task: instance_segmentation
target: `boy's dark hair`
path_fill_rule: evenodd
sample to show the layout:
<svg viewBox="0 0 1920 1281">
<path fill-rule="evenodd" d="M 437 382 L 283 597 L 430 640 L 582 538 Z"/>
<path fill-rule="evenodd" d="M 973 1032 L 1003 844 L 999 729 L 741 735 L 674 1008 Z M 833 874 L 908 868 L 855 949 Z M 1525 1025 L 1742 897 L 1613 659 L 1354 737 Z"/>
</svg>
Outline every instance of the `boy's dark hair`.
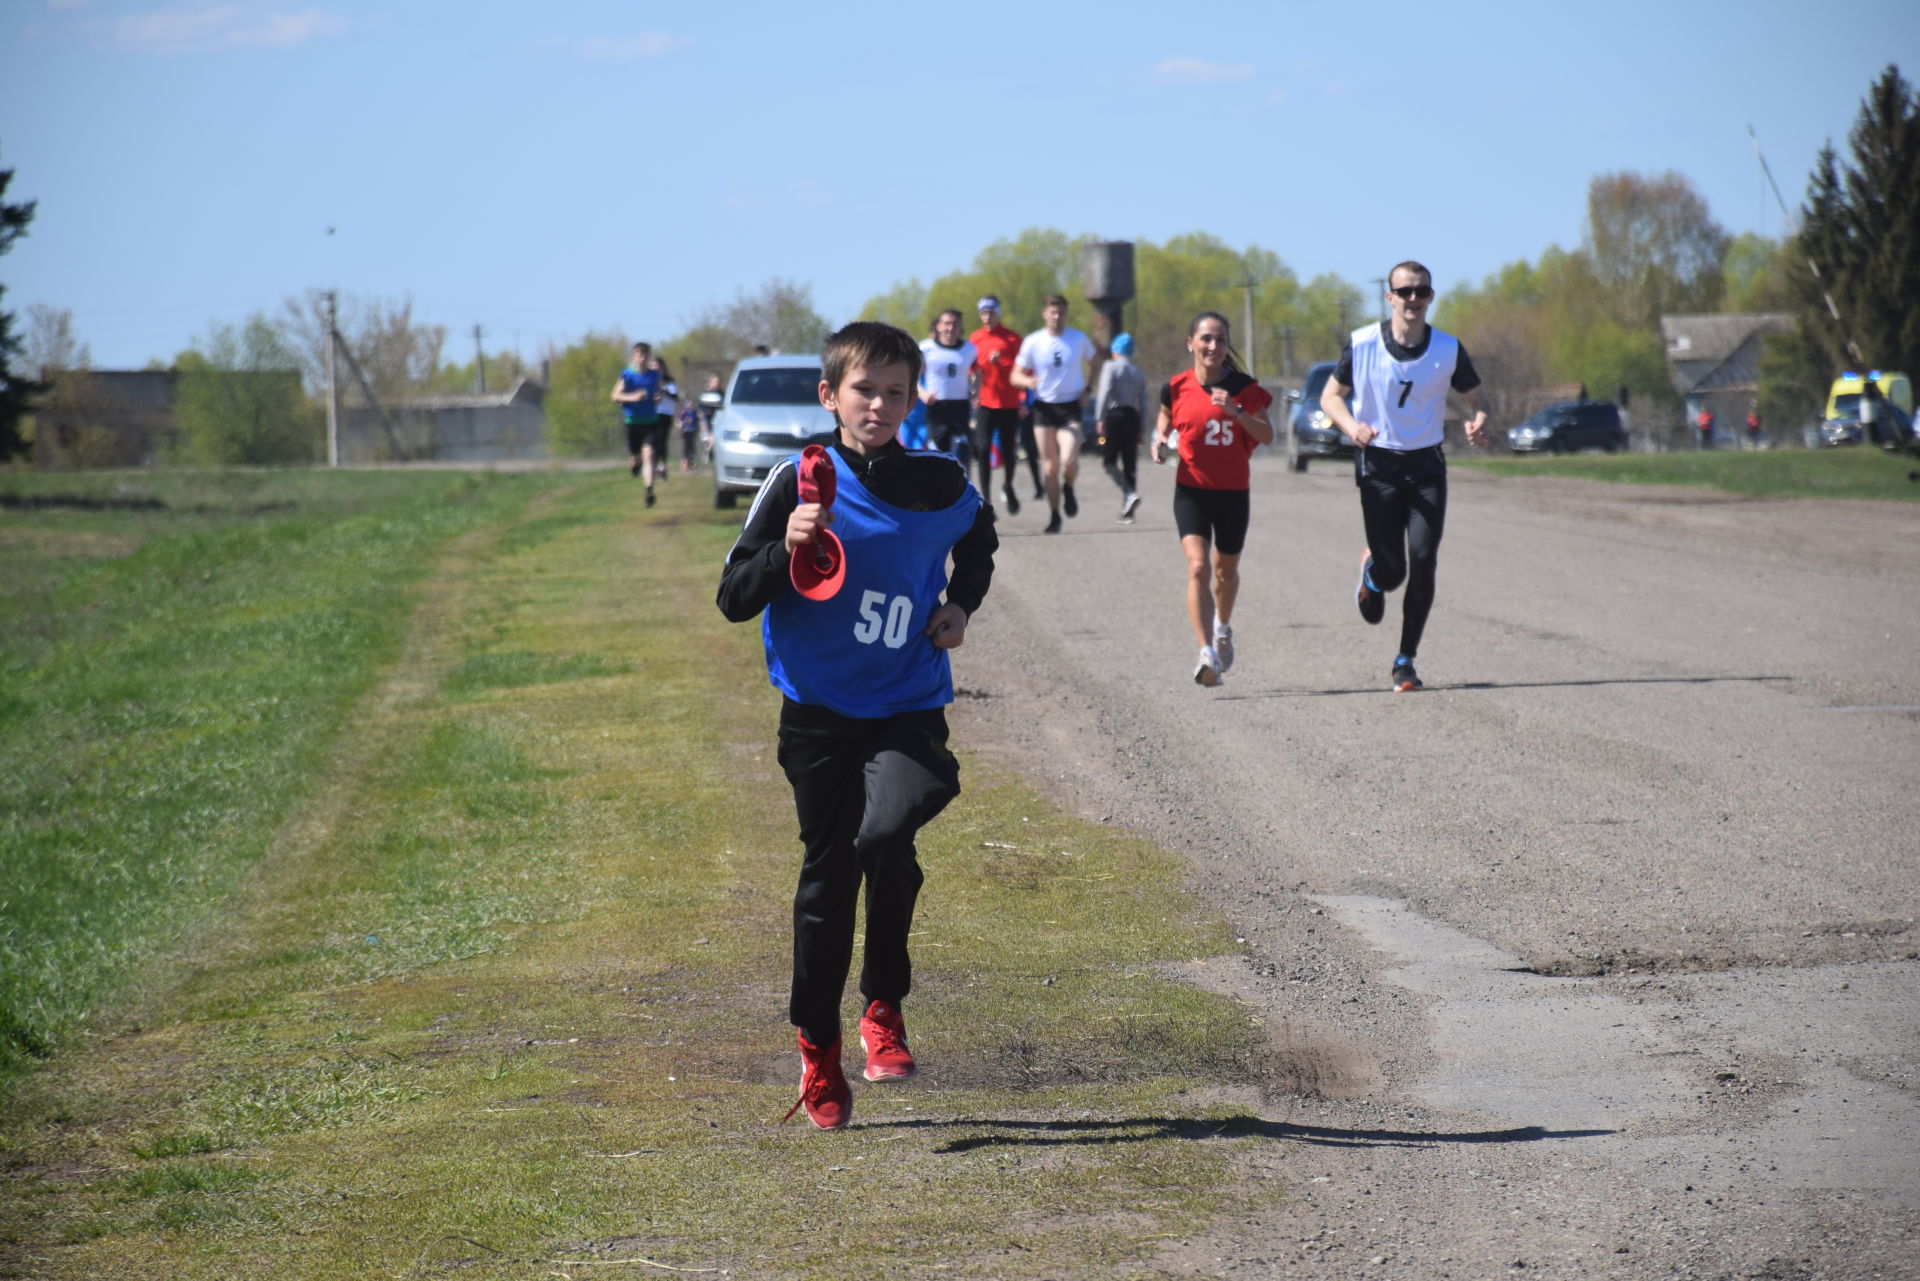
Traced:
<svg viewBox="0 0 1920 1281">
<path fill-rule="evenodd" d="M 1390 286 L 1392 277 L 1395 273 L 1403 270 L 1423 276 L 1431 283 L 1432 274 L 1423 264 L 1413 260 L 1407 260 L 1398 263 L 1390 269 L 1387 279 Z"/>
<path fill-rule="evenodd" d="M 1047 296 L 1043 303 L 1043 307 L 1059 306 L 1063 311 L 1069 309 L 1070 305 L 1066 297 L 1058 292 Z"/>
<path fill-rule="evenodd" d="M 949 316 L 953 317 L 957 324 L 964 324 L 964 318 L 962 313 L 956 308 L 947 308 L 938 313 L 935 319 L 936 325 L 939 320 Z"/>
<path fill-rule="evenodd" d="M 924 361 L 917 341 L 904 331 L 885 323 L 855 321 L 843 327 L 828 338 L 822 353 L 822 378 L 829 386 L 837 390 L 848 369 L 857 363 L 871 367 L 904 363 L 909 369 L 909 382 L 918 383 Z"/>
<path fill-rule="evenodd" d="M 649 343 L 642 341 L 637 341 L 633 345 L 631 350 L 645 353 L 651 355 L 652 349 Z"/>
</svg>

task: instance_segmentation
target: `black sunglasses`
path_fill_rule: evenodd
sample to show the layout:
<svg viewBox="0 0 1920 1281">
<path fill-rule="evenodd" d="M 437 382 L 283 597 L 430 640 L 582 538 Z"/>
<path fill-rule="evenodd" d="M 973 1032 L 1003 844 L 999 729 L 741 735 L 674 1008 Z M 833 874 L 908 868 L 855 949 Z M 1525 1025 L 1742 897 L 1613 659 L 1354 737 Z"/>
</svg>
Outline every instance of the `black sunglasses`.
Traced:
<svg viewBox="0 0 1920 1281">
<path fill-rule="evenodd" d="M 1389 292 L 1403 300 L 1410 301 L 1431 299 L 1435 291 L 1429 286 L 1423 285 L 1393 288 Z"/>
</svg>

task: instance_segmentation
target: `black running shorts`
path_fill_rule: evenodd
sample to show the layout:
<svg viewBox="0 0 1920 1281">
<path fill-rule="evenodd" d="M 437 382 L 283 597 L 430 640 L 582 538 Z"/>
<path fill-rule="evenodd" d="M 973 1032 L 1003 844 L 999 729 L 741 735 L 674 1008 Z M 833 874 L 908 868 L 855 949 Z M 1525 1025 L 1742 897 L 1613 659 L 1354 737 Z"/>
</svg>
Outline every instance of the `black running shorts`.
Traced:
<svg viewBox="0 0 1920 1281">
<path fill-rule="evenodd" d="M 1239 555 L 1243 549 L 1250 516 L 1250 490 L 1209 489 L 1176 484 L 1174 511 L 1178 533 L 1183 538 L 1196 535 L 1210 542 L 1223 555 Z"/>
<path fill-rule="evenodd" d="M 1036 400 L 1033 404 L 1033 420 L 1036 427 L 1079 430 L 1081 423 L 1081 402 L 1076 399 L 1068 402 L 1045 402 Z"/>
<path fill-rule="evenodd" d="M 633 455 L 640 454 L 643 445 L 651 445 L 658 454 L 665 454 L 669 419 L 661 415 L 643 421 L 629 421 L 625 423 L 628 452 Z"/>
</svg>

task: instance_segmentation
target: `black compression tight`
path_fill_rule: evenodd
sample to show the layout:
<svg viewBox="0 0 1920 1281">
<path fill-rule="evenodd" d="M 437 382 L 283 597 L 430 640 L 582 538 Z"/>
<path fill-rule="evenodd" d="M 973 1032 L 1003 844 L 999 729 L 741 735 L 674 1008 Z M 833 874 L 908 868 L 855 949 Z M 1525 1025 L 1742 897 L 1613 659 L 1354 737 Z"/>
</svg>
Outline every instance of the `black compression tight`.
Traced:
<svg viewBox="0 0 1920 1281">
<path fill-rule="evenodd" d="M 1384 593 L 1405 584 L 1400 653 L 1411 659 L 1416 655 L 1434 599 L 1438 548 L 1443 534 L 1447 497 L 1446 475 L 1443 469 L 1416 475 L 1369 475 L 1360 480 L 1361 503 L 1372 564 L 1370 575 L 1374 586 Z"/>
</svg>

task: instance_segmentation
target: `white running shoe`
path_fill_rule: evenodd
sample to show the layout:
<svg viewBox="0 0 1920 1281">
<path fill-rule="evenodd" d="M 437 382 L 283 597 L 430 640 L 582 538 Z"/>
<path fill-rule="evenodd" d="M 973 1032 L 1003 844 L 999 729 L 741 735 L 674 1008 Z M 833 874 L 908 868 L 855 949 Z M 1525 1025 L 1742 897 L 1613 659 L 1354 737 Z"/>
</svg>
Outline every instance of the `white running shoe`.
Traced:
<svg viewBox="0 0 1920 1281">
<path fill-rule="evenodd" d="M 1195 682 L 1204 687 L 1213 687 L 1219 685 L 1222 679 L 1220 661 L 1213 646 L 1199 648 L 1197 665 L 1194 674 Z"/>
<path fill-rule="evenodd" d="M 1230 626 L 1223 627 L 1216 624 L 1212 649 L 1213 648 L 1219 660 L 1219 671 L 1223 675 L 1230 669 L 1234 661 L 1233 633 Z"/>
<path fill-rule="evenodd" d="M 1120 520 L 1131 520 L 1135 514 L 1140 502 L 1137 492 L 1130 491 L 1125 494 L 1120 514 Z"/>
</svg>

